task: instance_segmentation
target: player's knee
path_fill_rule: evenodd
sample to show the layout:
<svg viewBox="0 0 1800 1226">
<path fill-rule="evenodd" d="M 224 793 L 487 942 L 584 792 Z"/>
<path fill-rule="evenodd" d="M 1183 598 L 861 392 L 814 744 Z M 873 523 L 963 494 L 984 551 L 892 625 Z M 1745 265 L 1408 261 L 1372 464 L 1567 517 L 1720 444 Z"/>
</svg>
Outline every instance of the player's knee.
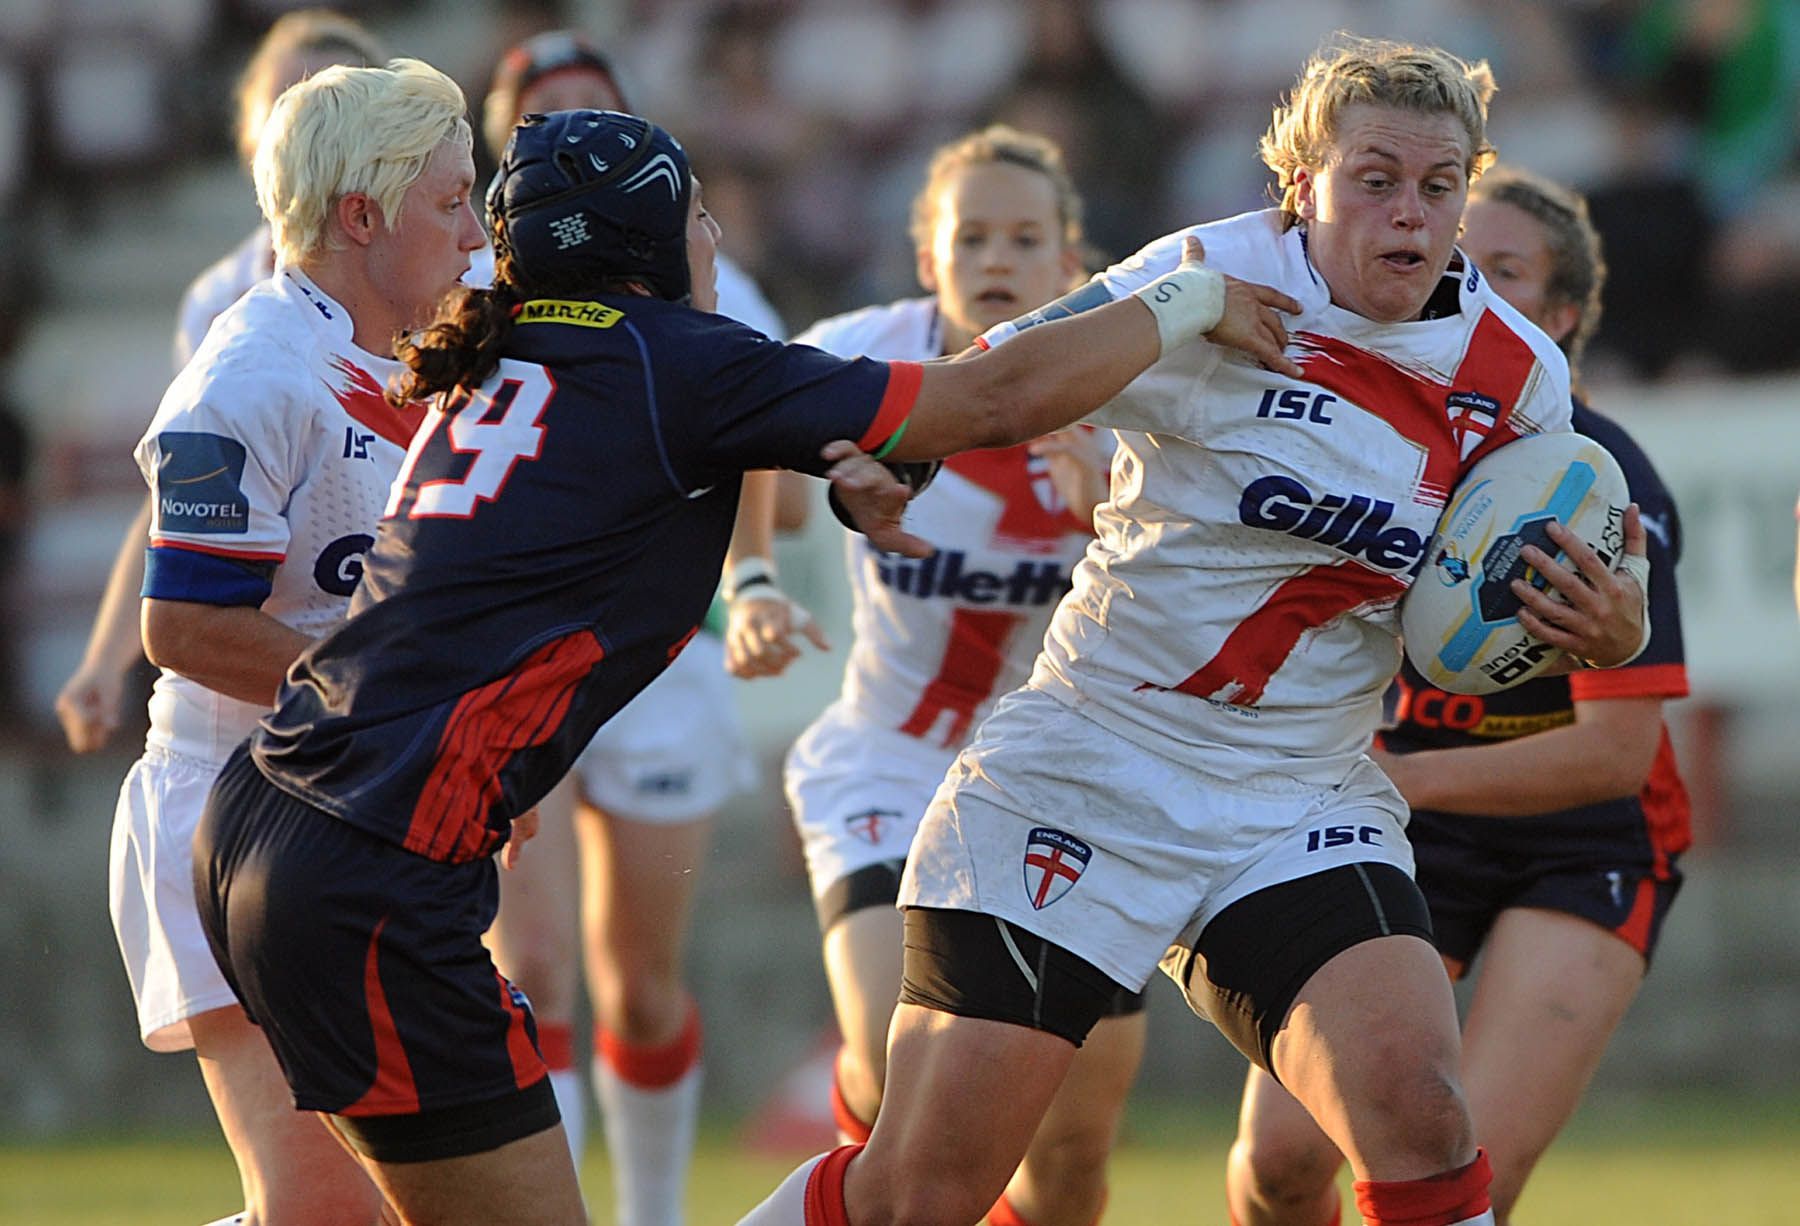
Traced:
<svg viewBox="0 0 1800 1226">
<path fill-rule="evenodd" d="M 1228 1169 L 1254 1203 L 1266 1206 L 1298 1207 L 1309 1204 L 1334 1180 L 1342 1160 L 1333 1146 L 1264 1131 L 1251 1130 L 1236 1137 L 1228 1158 Z"/>
<path fill-rule="evenodd" d="M 1036 1202 L 1061 1205 L 1084 1204 L 1103 1200 L 1106 1186 L 1106 1169 L 1110 1148 L 1110 1134 L 1095 1130 L 1087 1133 L 1060 1134 L 1042 1144 L 1035 1141 L 1020 1168 Z"/>
<path fill-rule="evenodd" d="M 382 1220 L 383 1200 L 373 1184 L 358 1178 L 339 1181 L 269 1181 L 263 1186 L 260 1201 L 249 1210 L 246 1220 L 258 1223 L 274 1223 L 283 1226 L 374 1226 Z"/>
<path fill-rule="evenodd" d="M 1362 1111 L 1380 1121 L 1377 1127 L 1393 1148 L 1446 1170 L 1465 1161 L 1473 1142 L 1473 1130 L 1466 1101 L 1455 1069 L 1438 1062 L 1421 1060 L 1390 1067 L 1390 1076 L 1370 1079 L 1364 1084 Z"/>
</svg>

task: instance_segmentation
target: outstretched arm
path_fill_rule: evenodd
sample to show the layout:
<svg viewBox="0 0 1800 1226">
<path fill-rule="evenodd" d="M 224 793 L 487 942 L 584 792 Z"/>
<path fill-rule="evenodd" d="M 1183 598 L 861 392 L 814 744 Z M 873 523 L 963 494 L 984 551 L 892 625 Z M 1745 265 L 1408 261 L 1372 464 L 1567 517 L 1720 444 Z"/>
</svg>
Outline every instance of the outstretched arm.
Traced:
<svg viewBox="0 0 1800 1226">
<path fill-rule="evenodd" d="M 1277 312 L 1299 313 L 1301 304 L 1277 289 L 1238 280 L 1206 267 L 1202 242 L 1189 236 L 1178 268 L 1121 298 L 1086 309 L 1093 293 L 1080 291 L 1062 302 L 1082 301 L 1058 312 L 1058 303 L 1036 314 L 1051 321 L 1024 328 L 992 350 L 925 364 L 921 388 L 906 427 L 882 459 L 911 460 L 938 458 L 964 450 L 1015 445 L 1068 426 L 1111 399 L 1164 354 L 1203 335 L 1213 342 L 1244 351 L 1269 368 L 1299 379 L 1303 372 L 1283 354 L 1287 334 Z"/>
<path fill-rule="evenodd" d="M 779 588 L 772 553 L 772 536 L 780 518 L 781 484 L 789 474 L 768 470 L 746 473 L 725 568 L 724 593 L 729 609 L 724 638 L 727 671 L 742 678 L 780 675 L 801 652 L 795 637 L 802 634 L 819 650 L 829 650 L 829 641 L 810 613 Z"/>
</svg>

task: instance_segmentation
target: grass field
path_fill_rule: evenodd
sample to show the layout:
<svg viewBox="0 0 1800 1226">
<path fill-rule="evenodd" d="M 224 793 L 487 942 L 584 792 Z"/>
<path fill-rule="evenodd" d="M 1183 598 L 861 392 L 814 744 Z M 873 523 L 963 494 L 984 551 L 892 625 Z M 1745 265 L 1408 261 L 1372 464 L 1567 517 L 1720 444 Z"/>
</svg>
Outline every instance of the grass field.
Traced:
<svg viewBox="0 0 1800 1226">
<path fill-rule="evenodd" d="M 1514 1219 L 1517 1226 L 1715 1226 L 1793 1226 L 1800 1213 L 1800 1103 L 1682 1098 L 1590 1107 L 1543 1162 Z M 239 1200 L 235 1173 L 221 1143 L 207 1136 L 173 1140 L 83 1140 L 52 1144 L 16 1143 L 0 1148 L 0 1226 L 196 1226 L 228 1212 Z M 1108 1225 L 1222 1223 L 1221 1171 L 1230 1125 L 1222 1115 L 1199 1119 L 1168 1107 L 1136 1108 L 1113 1173 Z M 725 1226 L 774 1186 L 793 1164 L 789 1159 L 747 1155 L 719 1128 L 706 1134 L 694 1175 L 690 1219 L 694 1226 Z M 606 1165 L 596 1144 L 583 1171 L 598 1226 L 609 1226 Z"/>
</svg>

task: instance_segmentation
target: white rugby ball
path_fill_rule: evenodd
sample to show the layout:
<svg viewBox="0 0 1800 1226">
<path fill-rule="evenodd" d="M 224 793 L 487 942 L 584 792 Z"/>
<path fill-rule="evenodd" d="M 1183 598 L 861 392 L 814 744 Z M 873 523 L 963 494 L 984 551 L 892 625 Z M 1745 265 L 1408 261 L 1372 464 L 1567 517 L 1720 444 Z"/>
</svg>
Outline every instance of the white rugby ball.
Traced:
<svg viewBox="0 0 1800 1226">
<path fill-rule="evenodd" d="M 1564 565 L 1573 565 L 1547 534 L 1547 524 L 1558 520 L 1589 544 L 1609 567 L 1615 567 L 1623 553 L 1623 517 L 1629 501 L 1626 480 L 1617 462 L 1601 444 L 1581 434 L 1562 432 L 1530 436 L 1502 446 L 1476 463 L 1456 487 L 1423 556 L 1420 570 L 1401 605 L 1401 625 L 1407 658 L 1432 685 L 1452 693 L 1476 695 L 1500 691 L 1541 674 L 1562 653 L 1526 632 L 1517 618 L 1521 603 L 1509 585 L 1520 577 L 1541 590 L 1551 590 L 1543 576 L 1520 557 L 1524 545 L 1535 545 Z"/>
</svg>

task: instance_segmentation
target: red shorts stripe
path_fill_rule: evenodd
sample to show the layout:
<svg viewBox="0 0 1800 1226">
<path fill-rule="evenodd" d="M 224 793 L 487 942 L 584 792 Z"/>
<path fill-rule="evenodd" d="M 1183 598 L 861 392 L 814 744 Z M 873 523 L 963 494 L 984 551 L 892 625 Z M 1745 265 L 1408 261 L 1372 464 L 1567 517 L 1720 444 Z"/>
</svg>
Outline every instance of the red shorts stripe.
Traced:
<svg viewBox="0 0 1800 1226">
<path fill-rule="evenodd" d="M 857 443 L 860 450 L 871 453 L 877 450 L 905 424 L 914 408 L 922 384 L 923 372 L 921 363 L 907 361 L 888 362 L 889 372 L 887 386 L 873 421 Z"/>
<path fill-rule="evenodd" d="M 377 1065 L 374 1079 L 363 1096 L 337 1113 L 349 1116 L 406 1114 L 419 1112 L 419 1100 L 410 1065 L 380 979 L 379 944 L 388 919 L 383 918 L 376 926 L 369 943 L 364 972 L 364 993 L 375 1044 Z"/>
<path fill-rule="evenodd" d="M 533 1043 L 526 1024 L 527 1011 L 510 983 L 496 969 L 495 974 L 502 1007 L 509 1015 L 506 1044 L 513 1069 L 515 1086 L 524 1089 L 545 1077 L 549 1070 Z"/>
</svg>

